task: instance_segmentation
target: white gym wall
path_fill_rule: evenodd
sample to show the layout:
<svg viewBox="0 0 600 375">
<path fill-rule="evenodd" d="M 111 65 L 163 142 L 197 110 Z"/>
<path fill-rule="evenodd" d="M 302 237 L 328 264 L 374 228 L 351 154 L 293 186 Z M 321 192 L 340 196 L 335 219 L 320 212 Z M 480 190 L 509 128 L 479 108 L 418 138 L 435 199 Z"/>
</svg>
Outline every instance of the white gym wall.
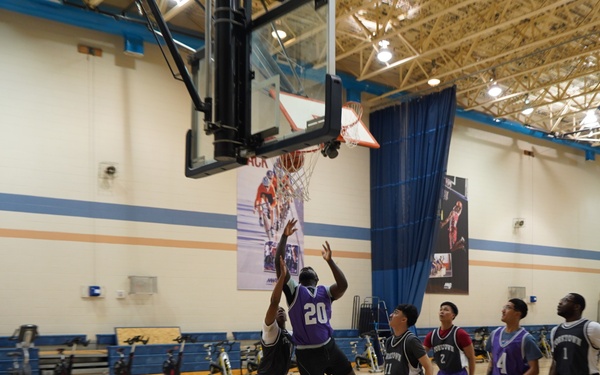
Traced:
<svg viewBox="0 0 600 375">
<path fill-rule="evenodd" d="M 173 79 L 157 47 L 146 43 L 142 59 L 123 55 L 122 38 L 0 10 L 0 88 L 0 194 L 20 200 L 20 211 L 13 211 L 7 202 L 0 213 L 0 297 L 5 301 L 0 308 L 0 335 L 10 335 L 19 324 L 39 324 L 41 334 L 84 333 L 93 338 L 96 333 L 113 333 L 116 326 L 180 326 L 183 332 L 259 330 L 269 299 L 269 291 L 236 291 L 236 170 L 197 180 L 185 178 L 183 171 L 185 131 L 190 127 L 190 99 L 182 82 Z M 600 210 L 600 162 L 585 162 L 583 152 L 456 119 L 447 174 L 469 179 L 470 239 L 599 251 L 596 215 Z M 539 296 L 524 324 L 545 324 L 560 321 L 554 306 L 565 293 L 576 290 L 589 300 L 585 316 L 596 318 L 600 279 L 600 261 L 587 258 L 543 256 L 480 250 L 470 247 L 470 296 L 425 295 L 419 327 L 436 326 L 439 303 L 447 299 L 457 303 L 461 312 L 456 323 L 466 326 L 501 324 L 498 312 L 508 297 L 508 286 L 526 286 L 528 295 Z M 334 281 L 319 254 L 322 242 L 329 240 L 335 258 L 351 284 L 345 296 L 334 304 L 334 328 L 350 328 L 353 296 L 371 296 L 370 241 L 327 236 L 327 228 L 341 228 L 342 234 L 370 228 L 369 149 L 342 147 L 337 160 L 319 159 L 310 186 L 312 200 L 305 204 L 305 222 L 326 229 L 321 236 L 305 236 L 306 262 L 314 267 L 325 285 Z M 145 216 L 124 220 L 92 218 L 111 204 L 117 204 L 121 213 L 127 215 L 127 207 L 158 209 L 163 222 L 145 223 Z M 117 298 L 116 290 L 128 290 L 128 275 L 157 276 L 158 294 Z M 106 295 L 97 299 L 81 298 L 81 285 L 101 285 Z M 78 43 L 103 49 L 102 58 L 77 52 Z M 170 223 L 170 214 L 176 218 L 189 211 L 198 222 Z M 511 223 L 514 217 L 525 217 L 525 227 L 515 231 Z M 106 165 L 116 166 L 115 178 L 108 178 L 101 172 Z M 68 214 L 43 214 L 47 202 L 59 204 L 51 210 Z M 535 157 L 523 156 L 523 150 L 534 151 Z M 31 212 L 25 211 L 23 202 L 31 202 Z M 386 301 L 390 310 L 400 301 Z"/>
</svg>

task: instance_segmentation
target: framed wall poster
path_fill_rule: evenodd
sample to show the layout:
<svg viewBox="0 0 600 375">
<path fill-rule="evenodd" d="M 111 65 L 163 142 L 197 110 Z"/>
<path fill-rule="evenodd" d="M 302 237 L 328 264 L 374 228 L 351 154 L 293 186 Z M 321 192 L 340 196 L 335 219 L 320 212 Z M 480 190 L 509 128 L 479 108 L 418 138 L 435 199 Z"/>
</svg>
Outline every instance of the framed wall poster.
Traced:
<svg viewBox="0 0 600 375">
<path fill-rule="evenodd" d="M 291 276 L 296 278 L 303 265 L 304 241 L 303 226 L 303 216 L 304 203 L 302 199 L 296 199 L 290 202 L 279 202 L 276 197 L 277 179 L 281 174 L 281 169 L 278 158 L 265 159 L 259 158 L 250 158 L 247 166 L 238 168 L 237 199 L 237 261 L 238 265 L 237 280 L 238 289 L 259 290 L 271 290 L 276 280 L 275 263 L 275 255 L 279 239 L 288 220 L 294 218 L 299 221 L 296 225 L 297 231 L 288 238 L 285 251 L 285 262 Z"/>
<path fill-rule="evenodd" d="M 469 241 L 468 230 L 468 198 L 467 179 L 448 175 L 444 178 L 444 187 L 441 200 L 440 227 L 436 241 L 434 252 L 431 258 L 431 267 L 429 281 L 425 293 L 442 294 L 469 294 L 469 250 L 468 245 Z"/>
</svg>

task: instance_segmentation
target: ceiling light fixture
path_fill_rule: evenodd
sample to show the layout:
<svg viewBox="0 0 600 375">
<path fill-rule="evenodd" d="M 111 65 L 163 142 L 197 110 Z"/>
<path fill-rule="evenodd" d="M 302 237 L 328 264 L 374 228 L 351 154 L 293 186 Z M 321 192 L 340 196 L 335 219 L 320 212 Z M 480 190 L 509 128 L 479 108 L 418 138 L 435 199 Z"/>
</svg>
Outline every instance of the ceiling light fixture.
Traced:
<svg viewBox="0 0 600 375">
<path fill-rule="evenodd" d="M 494 81 L 492 85 L 490 87 L 487 94 L 494 98 L 499 96 L 502 92 L 502 88 L 498 85 L 498 83 Z"/>
<path fill-rule="evenodd" d="M 272 32 L 271 34 L 273 38 L 278 39 L 284 39 L 287 37 L 287 33 L 285 31 L 278 29 L 277 29 L 273 31 Z"/>
<path fill-rule="evenodd" d="M 595 109 L 591 109 L 587 111 L 585 116 L 583 120 L 582 120 L 580 124 L 581 128 L 594 128 L 598 126 L 599 126 L 598 118 L 597 117 L 595 113 Z"/>
<path fill-rule="evenodd" d="M 432 63 L 431 77 L 429 78 L 428 83 L 429 86 L 434 87 L 438 86 L 441 82 L 440 79 L 439 79 L 435 77 L 437 74 L 437 65 L 435 60 L 433 60 Z"/>
<path fill-rule="evenodd" d="M 390 44 L 388 40 L 383 40 L 379 42 L 379 46 L 381 47 L 377 55 L 378 60 L 385 63 L 392 59 L 392 53 L 388 47 L 389 43 Z"/>
<path fill-rule="evenodd" d="M 496 80 L 496 73 L 494 68 L 492 68 L 492 77 L 490 80 L 492 83 L 488 90 L 488 95 L 495 98 L 499 96 L 502 92 L 503 91 L 501 87 L 498 84 Z"/>
<path fill-rule="evenodd" d="M 521 113 L 524 115 L 528 115 L 532 114 L 534 110 L 530 103 L 529 99 L 527 94 L 524 101 L 525 104 L 523 109 Z"/>
<path fill-rule="evenodd" d="M 431 78 L 428 80 L 428 84 L 432 87 L 435 87 L 439 85 L 441 83 L 440 79 L 436 78 Z"/>
<path fill-rule="evenodd" d="M 527 115 L 529 115 L 533 113 L 534 109 L 530 106 L 527 107 L 522 110 L 522 114 Z"/>
</svg>

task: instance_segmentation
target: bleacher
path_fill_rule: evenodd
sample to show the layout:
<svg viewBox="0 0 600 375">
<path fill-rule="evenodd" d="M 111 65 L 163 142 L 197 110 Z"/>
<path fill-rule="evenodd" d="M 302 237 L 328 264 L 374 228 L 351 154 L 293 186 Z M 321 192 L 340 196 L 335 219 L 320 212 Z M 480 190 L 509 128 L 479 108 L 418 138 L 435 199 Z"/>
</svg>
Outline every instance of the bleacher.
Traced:
<svg viewBox="0 0 600 375">
<path fill-rule="evenodd" d="M 101 372 L 113 374 L 113 366 L 120 358 L 119 349 L 121 349 L 127 361 L 132 345 L 118 345 L 116 334 L 97 334 L 93 349 L 81 346 L 77 348 L 73 370 L 73 374 L 97 373 Z M 64 347 L 67 358 L 71 351 L 65 344 L 76 338 L 86 342 L 87 338 L 85 334 L 62 334 L 58 335 L 40 335 L 35 340 L 34 347 L 29 349 L 30 363 L 33 375 L 51 374 L 60 357 L 57 350 Z M 197 341 L 193 343 L 189 342 L 185 344 L 181 372 L 195 372 L 208 371 L 210 361 L 206 359 L 207 353 L 206 343 L 216 343 L 227 340 L 227 332 L 192 332 L 181 334 L 191 336 Z M 132 375 L 139 375 L 151 373 L 161 373 L 163 363 L 167 358 L 167 352 L 172 349 L 173 355 L 177 358 L 181 344 L 174 342 L 169 344 L 158 344 L 136 345 L 132 371 Z M 228 353 L 233 369 L 241 369 L 244 365 L 243 360 L 246 347 L 253 347 L 260 339 L 261 331 L 234 331 L 233 336 L 235 342 Z M 334 340 L 352 363 L 355 356 L 351 342 L 357 342 L 356 347 L 360 354 L 364 349 L 366 342 L 357 329 L 340 329 L 334 331 Z M 13 366 L 13 359 L 8 353 L 22 351 L 15 346 L 16 342 L 6 337 L 0 337 L 0 375 L 9 375 L 9 371 Z M 547 330 L 547 336 L 554 325 L 523 325 L 538 341 L 542 328 Z M 417 336 L 422 340 L 436 327 L 416 327 Z M 478 327 L 468 326 L 463 328 L 473 338 Z M 213 347 L 212 356 L 215 360 L 218 353 Z M 498 326 L 489 326 L 489 333 Z"/>
<path fill-rule="evenodd" d="M 55 335 L 38 335 L 35 340 L 32 346 L 28 349 L 30 366 L 34 375 L 43 373 L 47 370 L 53 370 L 60 357 L 58 350 L 60 348 L 65 349 L 65 355 L 69 356 L 69 349 L 66 343 L 78 340 L 82 342 L 87 341 L 86 335 L 82 334 L 57 334 Z M 17 352 L 22 353 L 22 349 L 16 347 L 17 342 L 11 337 L 5 336 L 0 338 L 0 375 L 8 374 L 9 369 L 13 368 L 13 359 L 7 355 L 11 352 Z M 91 365 L 85 355 L 79 356 L 73 366 L 75 372 L 81 368 L 91 368 L 106 367 L 105 355 L 95 353 L 91 357 Z M 21 355 L 18 360 L 21 364 L 23 359 Z"/>
<path fill-rule="evenodd" d="M 359 337 L 358 330 L 353 330 L 350 329 L 346 330 L 334 330 L 334 340 L 338 346 L 347 357 L 349 361 L 353 362 L 355 357 L 356 353 L 353 353 L 353 348 L 350 342 L 357 342 L 356 347 L 358 352 L 362 352 L 365 346 L 366 342 L 364 338 Z"/>
<path fill-rule="evenodd" d="M 114 365 L 120 358 L 119 349 L 123 349 L 123 353 L 127 361 L 132 345 L 117 345 L 117 338 L 115 334 L 97 334 L 93 348 L 78 346 L 75 353 L 73 368 L 73 374 L 100 373 L 114 373 L 113 369 Z M 61 335 L 40 335 L 35 339 L 34 346 L 29 349 L 30 363 L 33 375 L 52 374 L 55 367 L 60 359 L 59 348 L 64 349 L 65 357 L 69 357 L 71 349 L 65 344 L 77 338 L 83 341 L 88 341 L 87 336 L 83 334 L 63 334 Z M 185 344 L 181 371 L 188 372 L 208 371 L 210 361 L 206 359 L 208 351 L 203 344 L 210 343 L 216 343 L 227 340 L 227 332 L 192 332 L 182 334 L 192 336 L 198 342 Z M 162 366 L 167 357 L 167 352 L 171 349 L 174 359 L 178 357 L 181 344 L 174 342 L 170 344 L 160 344 L 136 345 L 132 370 L 132 374 L 137 375 L 152 373 L 162 373 Z M 9 375 L 10 370 L 13 366 L 13 358 L 8 356 L 8 353 L 17 352 L 22 353 L 20 349 L 16 349 L 16 342 L 7 336 L 0 338 L 0 375 Z M 232 368 L 237 369 L 241 368 L 240 353 L 240 342 L 234 342 L 228 352 Z M 213 347 L 211 355 L 215 361 L 219 352 Z M 18 357 L 20 363 L 23 357 Z"/>
<path fill-rule="evenodd" d="M 132 375 L 137 375 L 162 373 L 162 367 L 163 363 L 167 358 L 167 352 L 172 349 L 172 354 L 176 360 L 178 357 L 181 344 L 171 345 L 163 344 L 145 345 L 136 346 L 134 356 L 131 372 Z M 209 363 L 211 362 L 207 357 L 207 349 L 203 344 L 212 343 L 216 341 L 199 342 L 193 343 L 185 343 L 184 352 L 182 358 L 181 372 L 190 372 L 209 371 Z M 114 375 L 114 365 L 120 357 L 118 350 L 123 349 L 123 354 L 127 357 L 131 350 L 131 346 L 107 346 L 108 362 L 108 366 L 110 370 L 110 374 Z M 233 342 L 231 349 L 228 353 L 232 368 L 239 369 L 241 365 L 240 360 L 240 342 Z M 213 345 L 212 352 L 212 357 L 215 361 L 218 352 Z"/>
<path fill-rule="evenodd" d="M 22 353 L 21 350 L 14 347 L 14 341 L 11 341 L 13 348 L 0 348 L 0 375 L 9 375 L 12 373 L 10 371 L 13 367 L 14 357 L 9 356 L 9 353 Z M 33 375 L 39 373 L 39 348 L 29 348 L 29 364 Z M 23 357 L 19 355 L 16 359 L 21 367 L 22 365 Z"/>
<path fill-rule="evenodd" d="M 227 341 L 227 332 L 185 332 L 180 335 L 190 337 L 196 342 L 186 342 L 182 358 L 181 372 L 191 372 L 208 371 L 210 362 L 207 358 L 208 350 L 204 345 Z M 136 345 L 131 373 L 135 375 L 154 373 L 162 373 L 162 366 L 170 351 L 176 361 L 180 353 L 181 344 L 177 342 L 156 344 Z M 120 357 L 119 351 L 122 350 L 127 362 L 132 345 L 116 345 L 117 341 L 116 336 L 105 335 L 97 336 L 97 342 L 116 344 L 106 346 L 109 374 L 114 375 L 114 366 Z M 240 342 L 233 342 L 231 346 L 225 345 L 233 369 L 241 368 L 240 351 Z M 215 361 L 219 353 L 214 344 L 211 349 L 211 357 Z"/>
</svg>

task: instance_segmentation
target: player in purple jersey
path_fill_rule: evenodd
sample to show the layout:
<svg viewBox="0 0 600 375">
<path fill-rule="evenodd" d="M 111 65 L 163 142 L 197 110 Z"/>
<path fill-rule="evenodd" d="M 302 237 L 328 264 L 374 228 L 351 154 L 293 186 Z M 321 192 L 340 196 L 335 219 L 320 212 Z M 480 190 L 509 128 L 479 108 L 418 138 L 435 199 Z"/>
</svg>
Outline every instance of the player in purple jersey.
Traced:
<svg viewBox="0 0 600 375">
<path fill-rule="evenodd" d="M 553 360 L 549 375 L 580 375 L 599 374 L 598 361 L 600 354 L 600 324 L 581 317 L 586 305 L 585 299 L 582 295 L 575 293 L 569 293 L 559 301 L 557 308 L 557 314 L 566 320 L 552 329 L 550 337 L 553 350 Z"/>
<path fill-rule="evenodd" d="M 520 320 L 527 316 L 528 308 L 525 302 L 517 298 L 513 298 L 503 307 L 501 320 L 505 323 L 505 327 L 501 327 L 494 330 L 491 334 L 486 344 L 486 350 L 491 353 L 492 360 L 490 361 L 487 372 L 488 375 L 535 375 L 539 374 L 539 366 L 538 361 L 542 354 L 533 336 L 520 326 Z"/>
<path fill-rule="evenodd" d="M 293 330 L 293 339 L 296 346 L 296 356 L 299 370 L 301 375 L 322 375 L 326 373 L 333 375 L 346 375 L 355 374 L 352 366 L 345 354 L 339 349 L 332 336 L 333 330 L 330 324 L 332 301 L 336 300 L 343 296 L 348 287 L 347 280 L 342 272 L 332 259 L 332 253 L 329 243 L 325 242 L 323 246 L 322 256 L 330 268 L 336 282 L 330 286 L 318 285 L 318 274 L 310 267 L 304 267 L 299 273 L 299 284 L 287 273 L 284 291 L 289 307 L 288 313 Z M 296 231 L 295 225 L 298 220 L 292 219 L 286 225 L 277 248 L 276 259 L 283 257 L 288 237 Z M 279 278 L 282 271 L 281 266 L 277 261 L 276 266 L 277 277 Z"/>
</svg>

